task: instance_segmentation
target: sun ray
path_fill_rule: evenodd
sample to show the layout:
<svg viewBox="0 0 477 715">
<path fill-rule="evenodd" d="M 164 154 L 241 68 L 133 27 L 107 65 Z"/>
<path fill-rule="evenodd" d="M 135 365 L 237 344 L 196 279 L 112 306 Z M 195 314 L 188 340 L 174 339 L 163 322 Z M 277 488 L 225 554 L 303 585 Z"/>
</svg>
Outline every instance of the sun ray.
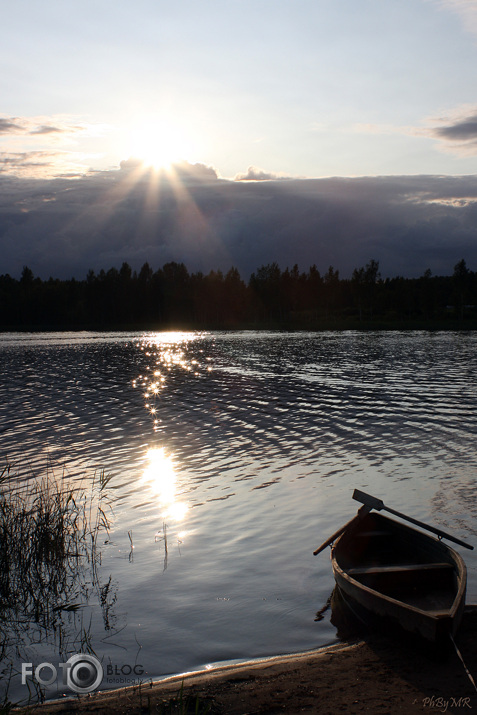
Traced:
<svg viewBox="0 0 477 715">
<path fill-rule="evenodd" d="M 120 170 L 110 173 L 110 179 L 101 186 L 95 201 L 85 206 L 81 216 L 83 223 L 96 222 L 101 215 L 99 230 L 108 223 L 112 217 L 124 210 L 130 216 L 135 214 L 135 220 L 132 224 L 129 241 L 132 246 L 148 244 L 152 249 L 147 260 L 154 260 L 163 225 L 173 217 L 174 224 L 178 232 L 176 251 L 196 251 L 200 245 L 206 254 L 223 253 L 224 248 L 213 224 L 197 200 L 194 188 L 200 182 L 218 179 L 215 170 L 200 163 L 191 163 L 190 158 L 195 155 L 191 141 L 187 142 L 179 124 L 159 122 L 138 123 L 135 130 L 130 130 L 131 140 L 127 144 L 123 137 L 122 156 L 127 157 L 120 162 Z M 124 261 L 131 260 L 125 252 Z M 188 158 L 178 160 L 181 155 Z"/>
</svg>

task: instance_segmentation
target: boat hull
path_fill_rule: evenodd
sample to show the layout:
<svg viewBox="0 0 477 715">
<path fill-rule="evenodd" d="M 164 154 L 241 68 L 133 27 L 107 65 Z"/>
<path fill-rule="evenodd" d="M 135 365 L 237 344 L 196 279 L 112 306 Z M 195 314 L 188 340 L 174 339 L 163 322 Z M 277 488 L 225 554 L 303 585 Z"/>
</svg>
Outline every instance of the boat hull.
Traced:
<svg viewBox="0 0 477 715">
<path fill-rule="evenodd" d="M 345 599 L 350 599 L 367 613 L 384 618 L 389 623 L 432 642 L 443 642 L 457 631 L 461 620 L 465 603 L 466 579 L 466 569 L 464 561 L 457 552 L 442 542 L 422 532 L 380 514 L 370 513 L 350 526 L 335 543 L 331 554 L 333 572 L 337 584 Z"/>
</svg>

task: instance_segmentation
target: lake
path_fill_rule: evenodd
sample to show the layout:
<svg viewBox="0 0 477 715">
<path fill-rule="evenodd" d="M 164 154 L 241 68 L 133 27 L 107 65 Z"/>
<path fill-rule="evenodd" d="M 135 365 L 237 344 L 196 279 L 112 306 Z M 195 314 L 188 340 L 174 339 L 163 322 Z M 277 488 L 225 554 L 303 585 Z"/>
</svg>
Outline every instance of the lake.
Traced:
<svg viewBox="0 0 477 715">
<path fill-rule="evenodd" d="M 87 488 L 104 469 L 110 531 L 101 535 L 100 560 L 85 565 L 75 595 L 75 609 L 64 611 L 49 624 L 36 624 L 34 614 L 19 614 L 22 625 L 11 631 L 2 659 L 2 672 L 10 677 L 8 697 L 13 701 L 29 698 L 19 674 L 22 662 L 57 664 L 74 653 L 90 651 L 101 660 L 106 673 L 101 688 L 115 688 L 140 679 L 156 678 L 232 661 L 301 651 L 334 642 L 338 636 L 327 609 L 320 621 L 315 614 L 325 606 L 334 586 L 328 550 L 315 558 L 312 551 L 355 513 L 359 505 L 350 498 L 355 487 L 381 498 L 389 506 L 440 527 L 477 546 L 476 450 L 477 426 L 477 334 L 473 332 L 246 332 L 212 333 L 12 333 L 0 335 L 0 459 L 10 466 L 10 487 L 46 473 Z M 468 568 L 468 603 L 477 603 L 477 556 L 462 548 Z M 54 697 L 64 689 L 57 682 L 45 688 L 47 697 Z"/>
</svg>

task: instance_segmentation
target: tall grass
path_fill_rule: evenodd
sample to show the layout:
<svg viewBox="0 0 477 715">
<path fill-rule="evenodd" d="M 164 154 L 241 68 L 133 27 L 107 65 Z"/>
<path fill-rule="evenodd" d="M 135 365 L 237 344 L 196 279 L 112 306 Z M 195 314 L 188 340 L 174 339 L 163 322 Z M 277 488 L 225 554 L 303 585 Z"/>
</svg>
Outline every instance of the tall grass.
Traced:
<svg viewBox="0 0 477 715">
<path fill-rule="evenodd" d="M 47 624 L 51 609 L 71 608 L 75 605 L 70 601 L 76 589 L 78 572 L 86 561 L 95 566 L 100 558 L 98 547 L 98 535 L 109 530 L 109 520 L 104 507 L 104 487 L 107 481 L 103 474 L 93 481 L 89 495 L 86 488 L 68 485 L 64 478 L 57 480 L 51 472 L 44 477 L 24 483 L 19 487 L 12 486 L 11 469 L 7 465 L 0 476 L 0 609 L 20 610 L 34 617 L 35 621 Z"/>
<path fill-rule="evenodd" d="M 71 642 L 80 640 L 83 648 L 90 646 L 89 626 L 84 626 L 81 610 L 87 603 L 92 590 L 97 592 L 104 618 L 109 621 L 113 590 L 110 582 L 101 587 L 98 570 L 101 560 L 100 537 L 109 533 L 111 505 L 105 491 L 109 480 L 103 472 L 94 475 L 93 479 L 79 484 L 70 482 L 64 475 L 58 479 L 50 469 L 43 478 L 35 477 L 20 482 L 11 465 L 5 464 L 0 475 L 0 663 L 0 675 L 11 678 L 15 673 L 15 664 L 22 655 L 25 660 L 30 660 L 22 651 L 28 651 L 32 643 L 39 644 L 52 641 L 61 654 L 75 648 Z M 75 623 L 71 634 L 71 617 L 79 614 L 79 626 Z"/>
</svg>

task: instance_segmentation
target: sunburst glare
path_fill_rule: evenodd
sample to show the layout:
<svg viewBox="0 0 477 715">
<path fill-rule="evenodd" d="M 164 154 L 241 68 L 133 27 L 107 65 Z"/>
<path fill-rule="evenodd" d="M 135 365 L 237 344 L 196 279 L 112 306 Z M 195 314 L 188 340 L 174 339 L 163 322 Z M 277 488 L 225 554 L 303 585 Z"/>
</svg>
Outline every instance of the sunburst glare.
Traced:
<svg viewBox="0 0 477 715">
<path fill-rule="evenodd" d="M 143 162 L 144 166 L 159 170 L 169 170 L 173 164 L 189 159 L 194 153 L 195 148 L 191 139 L 175 124 L 162 121 L 141 123 L 131 131 L 130 140 L 130 151 L 132 155 Z"/>
</svg>

